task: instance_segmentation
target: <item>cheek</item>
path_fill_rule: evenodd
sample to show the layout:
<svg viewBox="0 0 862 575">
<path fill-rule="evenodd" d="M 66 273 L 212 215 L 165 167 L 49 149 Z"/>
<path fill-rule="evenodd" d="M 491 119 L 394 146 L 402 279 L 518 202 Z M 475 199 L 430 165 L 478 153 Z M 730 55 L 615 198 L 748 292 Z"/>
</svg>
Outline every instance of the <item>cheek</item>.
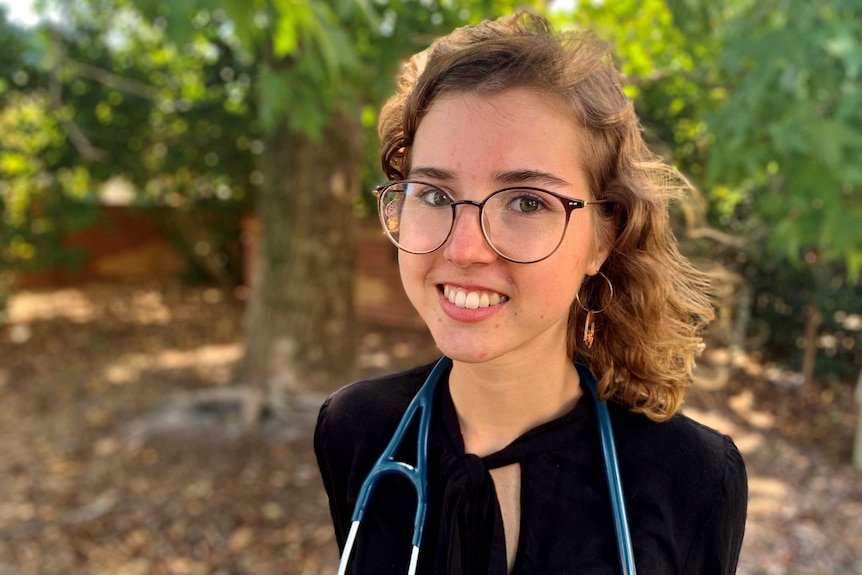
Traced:
<svg viewBox="0 0 862 575">
<path fill-rule="evenodd" d="M 404 251 L 399 250 L 397 251 L 398 257 L 398 267 L 402 283 L 406 288 L 412 276 L 412 265 L 409 257 L 405 257 Z"/>
<path fill-rule="evenodd" d="M 577 238 L 573 237 L 571 242 L 564 244 L 565 249 L 560 258 L 550 263 L 542 281 L 543 285 L 542 291 L 554 307 L 568 307 L 573 303 L 580 288 L 588 273 L 593 273 L 591 267 L 595 258 L 595 251 L 590 237 L 586 233 Z"/>
<path fill-rule="evenodd" d="M 574 258 L 569 257 L 550 264 L 544 272 L 535 275 L 533 281 L 528 281 L 521 285 L 532 285 L 536 292 L 531 299 L 533 305 L 538 309 L 543 309 L 547 313 L 555 316 L 567 310 L 573 301 L 584 278 L 583 263 L 578 257 Z"/>
<path fill-rule="evenodd" d="M 571 228 L 564 241 L 567 248 L 567 253 L 571 254 L 567 259 L 572 262 L 571 269 L 582 276 L 596 274 L 609 253 L 606 240 L 603 236 L 603 230 L 594 225 L 596 218 L 590 218 L 584 228 L 577 230 L 575 234 Z M 579 277 L 578 283 L 582 282 L 584 277 Z"/>
<path fill-rule="evenodd" d="M 414 291 L 421 287 L 424 281 L 427 256 L 422 256 L 406 253 L 398 250 L 398 258 L 399 270 L 402 284 L 408 296 Z"/>
</svg>

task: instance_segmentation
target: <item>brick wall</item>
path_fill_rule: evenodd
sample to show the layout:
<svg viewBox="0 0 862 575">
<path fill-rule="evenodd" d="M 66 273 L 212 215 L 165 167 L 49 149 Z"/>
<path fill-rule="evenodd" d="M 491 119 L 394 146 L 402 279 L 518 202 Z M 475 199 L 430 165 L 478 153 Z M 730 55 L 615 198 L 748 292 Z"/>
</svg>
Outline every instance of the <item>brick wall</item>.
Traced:
<svg viewBox="0 0 862 575">
<path fill-rule="evenodd" d="M 147 208 L 133 209 L 125 207 L 103 206 L 97 222 L 91 227 L 70 233 L 63 241 L 63 246 L 84 250 L 88 255 L 81 268 L 72 270 L 61 267 L 17 275 L 16 286 L 20 289 L 42 288 L 93 281 L 142 280 L 174 277 L 185 271 L 186 263 L 171 241 L 170 234 L 164 222 L 167 208 Z"/>
<path fill-rule="evenodd" d="M 355 234 L 356 246 L 354 302 L 357 315 L 361 321 L 376 325 L 411 329 L 424 330 L 425 325 L 403 291 L 397 263 L 397 250 L 385 237 L 376 219 L 365 218 L 357 220 Z M 250 216 L 243 219 L 243 230 L 245 253 L 245 275 L 247 284 L 252 276 L 256 239 L 259 232 L 259 223 L 256 217 Z"/>
<path fill-rule="evenodd" d="M 402 287 L 397 261 L 397 250 L 385 237 L 377 220 L 364 219 L 357 221 L 356 231 L 357 247 L 355 289 L 355 302 L 358 316 L 362 319 L 376 324 L 408 328 L 424 329 L 424 323 L 409 301 Z"/>
<path fill-rule="evenodd" d="M 64 241 L 66 246 L 85 249 L 89 255 L 81 270 L 73 271 L 60 268 L 19 275 L 16 284 L 19 289 L 45 288 L 94 281 L 129 281 L 158 279 L 178 276 L 184 271 L 186 263 L 172 242 L 170 232 L 164 224 L 167 208 L 134 209 L 123 207 L 104 207 L 99 221 L 89 228 L 70 234 Z M 403 292 L 397 264 L 397 251 L 384 236 L 376 219 L 359 219 L 357 223 L 356 235 L 357 243 L 355 289 L 355 303 L 357 314 L 361 321 L 378 325 L 412 329 L 424 329 L 424 324 Z M 258 220 L 252 216 L 243 219 L 244 269 L 246 282 L 251 278 L 256 238 L 258 234 Z"/>
</svg>

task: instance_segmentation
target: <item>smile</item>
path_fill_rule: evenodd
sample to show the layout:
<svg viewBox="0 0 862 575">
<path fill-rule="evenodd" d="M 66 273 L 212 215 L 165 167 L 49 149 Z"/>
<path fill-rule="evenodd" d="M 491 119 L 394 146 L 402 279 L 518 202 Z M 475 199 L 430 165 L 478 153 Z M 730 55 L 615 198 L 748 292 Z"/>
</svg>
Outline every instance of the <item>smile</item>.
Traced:
<svg viewBox="0 0 862 575">
<path fill-rule="evenodd" d="M 461 288 L 448 285 L 443 285 L 443 293 L 450 303 L 460 308 L 475 309 L 494 306 L 508 301 L 508 297 L 504 295 L 494 292 L 467 291 Z"/>
</svg>

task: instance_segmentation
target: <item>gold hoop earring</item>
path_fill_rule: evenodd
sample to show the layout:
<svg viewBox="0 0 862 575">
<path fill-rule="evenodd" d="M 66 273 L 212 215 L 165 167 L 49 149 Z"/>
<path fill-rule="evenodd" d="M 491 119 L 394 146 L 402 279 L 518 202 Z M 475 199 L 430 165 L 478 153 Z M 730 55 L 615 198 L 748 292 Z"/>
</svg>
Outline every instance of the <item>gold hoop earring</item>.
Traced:
<svg viewBox="0 0 862 575">
<path fill-rule="evenodd" d="M 603 312 L 607 310 L 613 298 L 614 293 L 613 286 L 609 279 L 606 275 L 599 271 L 597 274 L 601 276 L 606 282 L 609 288 L 610 296 L 608 301 L 603 308 L 594 311 L 585 307 L 581 302 L 579 297 L 579 293 L 576 293 L 576 302 L 581 309 L 587 313 L 584 324 L 583 341 L 589 350 L 595 341 L 595 315 Z"/>
</svg>

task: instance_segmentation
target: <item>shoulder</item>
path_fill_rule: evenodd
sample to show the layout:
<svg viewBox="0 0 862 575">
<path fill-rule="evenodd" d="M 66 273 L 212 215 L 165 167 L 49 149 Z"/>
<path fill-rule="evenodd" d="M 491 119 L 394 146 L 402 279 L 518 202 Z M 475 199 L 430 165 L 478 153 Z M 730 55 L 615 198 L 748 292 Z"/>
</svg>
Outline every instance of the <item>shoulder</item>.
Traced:
<svg viewBox="0 0 862 575">
<path fill-rule="evenodd" d="M 388 437 L 395 428 L 410 402 L 431 371 L 433 364 L 428 364 L 402 372 L 378 378 L 359 381 L 346 386 L 330 395 L 322 405 L 318 418 L 316 435 L 336 435 L 350 441 L 358 440 L 361 436 L 378 435 Z"/>
<path fill-rule="evenodd" d="M 744 530 L 747 502 L 747 476 L 742 456 L 730 438 L 680 413 L 664 423 L 657 423 L 619 408 L 611 408 L 623 482 L 630 513 L 640 528 L 662 525 L 671 530 L 664 534 L 679 554 L 676 565 L 714 565 L 716 570 L 696 571 L 706 573 L 727 573 L 736 562 Z M 682 567 L 679 572 L 691 572 Z"/>
<path fill-rule="evenodd" d="M 344 546 L 356 497 L 367 474 L 388 443 L 408 405 L 431 371 L 431 365 L 384 377 L 356 382 L 337 391 L 327 398 L 320 410 L 314 433 L 314 450 L 324 486 L 329 497 L 331 512 L 339 546 Z"/>
<path fill-rule="evenodd" d="M 730 438 L 696 421 L 681 413 L 664 422 L 655 422 L 642 415 L 635 414 L 616 406 L 609 406 L 620 450 L 627 453 L 634 460 L 645 464 L 651 461 L 658 465 L 676 463 L 703 471 L 718 471 L 726 465 L 726 458 L 736 449 Z"/>
<path fill-rule="evenodd" d="M 659 533 L 666 546 L 656 545 L 654 541 L 634 541 L 644 564 L 661 564 L 660 549 L 667 548 L 673 555 L 677 573 L 722 574 L 733 573 L 742 543 L 748 499 L 748 482 L 742 457 L 730 438 L 680 413 L 662 424 L 618 408 L 611 408 L 622 478 L 632 524 L 632 533 Z"/>
<path fill-rule="evenodd" d="M 615 435 L 621 462 L 640 478 L 634 480 L 637 484 L 651 478 L 659 482 L 674 486 L 700 499 L 705 498 L 708 491 L 717 491 L 725 479 L 745 481 L 745 470 L 742 458 L 732 440 L 727 436 L 697 422 L 683 414 L 678 414 L 666 422 L 656 423 L 643 416 L 631 413 L 620 408 L 612 408 Z"/>
<path fill-rule="evenodd" d="M 728 498 L 739 499 L 738 503 L 744 506 L 747 481 L 744 462 L 732 439 L 682 414 L 678 414 L 667 421 L 659 423 L 621 409 L 613 409 L 614 430 L 624 481 L 633 488 L 629 495 L 636 499 L 642 497 L 656 501 L 665 500 L 672 506 L 688 514 L 702 514 L 702 520 L 718 506 L 737 504 Z"/>
</svg>

